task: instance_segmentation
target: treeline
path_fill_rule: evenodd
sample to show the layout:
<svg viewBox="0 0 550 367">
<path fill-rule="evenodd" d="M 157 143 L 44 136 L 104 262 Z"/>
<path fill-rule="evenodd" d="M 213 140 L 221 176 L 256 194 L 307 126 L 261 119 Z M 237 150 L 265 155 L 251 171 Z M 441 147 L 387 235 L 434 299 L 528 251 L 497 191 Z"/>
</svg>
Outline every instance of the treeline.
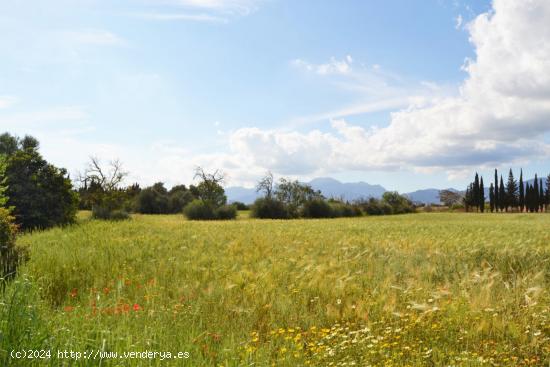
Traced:
<svg viewBox="0 0 550 367">
<path fill-rule="evenodd" d="M 257 192 L 261 192 L 263 196 L 255 201 L 251 208 L 251 217 L 270 219 L 317 218 L 353 217 L 365 215 L 385 215 L 411 213 L 415 211 L 413 203 L 407 198 L 395 192 L 386 192 L 381 199 L 372 198 L 350 202 L 334 198 L 325 198 L 320 191 L 313 189 L 310 185 L 282 178 L 276 184 L 272 174 L 268 173 L 264 178 L 260 180 L 256 188 Z"/>
<path fill-rule="evenodd" d="M 476 173 L 473 182 L 468 185 L 464 198 L 464 204 L 466 211 L 474 211 L 483 212 L 487 209 L 491 212 L 506 212 L 510 211 L 521 212 L 542 212 L 546 211 L 550 202 L 550 175 L 547 176 L 545 182 L 536 174 L 532 184 L 528 182 L 524 182 L 522 169 L 520 172 L 519 183 L 515 178 L 511 168 L 505 184 L 502 175 L 498 176 L 498 172 L 495 168 L 494 177 L 494 182 L 491 182 L 489 188 L 489 202 L 487 207 L 487 199 L 485 195 L 484 179 Z"/>
</svg>

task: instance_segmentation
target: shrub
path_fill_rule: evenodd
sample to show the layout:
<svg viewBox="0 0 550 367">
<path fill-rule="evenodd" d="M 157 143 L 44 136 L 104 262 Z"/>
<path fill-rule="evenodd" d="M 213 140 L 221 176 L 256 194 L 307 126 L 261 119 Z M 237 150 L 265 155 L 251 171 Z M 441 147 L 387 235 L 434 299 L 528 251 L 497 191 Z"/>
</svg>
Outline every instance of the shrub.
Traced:
<svg viewBox="0 0 550 367">
<path fill-rule="evenodd" d="M 18 254 L 15 245 L 15 240 L 17 229 L 17 227 L 14 223 L 14 217 L 12 217 L 7 209 L 0 207 L 0 277 L 9 277 L 13 276 L 18 264 Z"/>
<path fill-rule="evenodd" d="M 236 207 L 237 210 L 248 210 L 250 209 L 248 205 L 247 205 L 242 202 L 237 201 L 232 203 L 232 205 Z"/>
<path fill-rule="evenodd" d="M 251 212 L 250 216 L 255 218 L 270 219 L 285 219 L 289 218 L 289 213 L 284 203 L 278 200 L 270 198 L 258 198 L 254 203 L 251 208 Z"/>
<path fill-rule="evenodd" d="M 116 221 L 130 219 L 130 215 L 127 211 L 120 209 L 111 209 L 107 206 L 95 205 L 92 210 L 92 218 L 96 219 L 105 220 L 111 220 Z"/>
<path fill-rule="evenodd" d="M 323 199 L 314 199 L 304 203 L 302 211 L 302 216 L 306 218 L 329 218 L 333 217 L 333 211 L 331 205 Z"/>
<path fill-rule="evenodd" d="M 385 215 L 392 214 L 392 207 L 388 204 L 379 200 L 371 198 L 367 201 L 361 202 L 359 205 L 361 206 L 363 211 L 368 215 Z"/>
<path fill-rule="evenodd" d="M 222 220 L 226 220 L 235 219 L 237 215 L 237 209 L 235 206 L 231 205 L 224 205 L 214 210 L 214 214 L 216 218 L 217 219 Z"/>
<path fill-rule="evenodd" d="M 360 208 L 356 205 L 352 205 L 347 203 L 337 202 L 329 202 L 332 211 L 333 217 L 355 217 L 360 216 L 363 214 Z"/>
<path fill-rule="evenodd" d="M 190 220 L 211 220 L 216 219 L 216 215 L 212 206 L 203 201 L 199 199 L 195 199 L 184 207 L 183 211 L 185 216 Z"/>
<path fill-rule="evenodd" d="M 396 192 L 385 192 L 382 197 L 382 201 L 390 206 L 392 210 L 391 213 L 394 214 L 398 214 L 411 213 L 415 211 L 415 208 L 412 202 L 406 197 Z"/>
</svg>

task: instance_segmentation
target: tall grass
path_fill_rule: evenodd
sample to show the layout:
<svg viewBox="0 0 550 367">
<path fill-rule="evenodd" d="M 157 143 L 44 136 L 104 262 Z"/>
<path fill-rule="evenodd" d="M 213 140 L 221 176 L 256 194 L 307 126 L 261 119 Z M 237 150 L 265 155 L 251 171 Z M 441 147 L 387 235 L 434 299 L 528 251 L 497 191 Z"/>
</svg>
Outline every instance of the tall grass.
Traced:
<svg viewBox="0 0 550 367">
<path fill-rule="evenodd" d="M 189 351 L 188 360 L 103 360 L 101 366 L 182 365 L 204 366 L 281 365 L 356 365 L 417 366 L 548 365 L 550 361 L 550 220 L 544 215 L 490 215 L 434 213 L 391 217 L 315 220 L 269 221 L 243 219 L 231 222 L 188 222 L 177 216 L 135 216 L 132 221 L 118 222 L 85 221 L 80 225 L 22 236 L 17 244 L 28 249 L 30 259 L 20 270 L 19 277 L 2 299 L 2 336 L 6 335 L 10 322 L 20 323 L 27 336 L 2 345 L 4 359 L 8 347 L 46 345 L 53 349 L 119 351 Z M 31 307 L 15 306 L 33 314 L 14 316 L 7 311 L 10 294 L 34 294 Z M 80 360 L 71 365 L 98 365 L 100 361 Z M 54 359 L 49 363 L 69 363 Z"/>
</svg>

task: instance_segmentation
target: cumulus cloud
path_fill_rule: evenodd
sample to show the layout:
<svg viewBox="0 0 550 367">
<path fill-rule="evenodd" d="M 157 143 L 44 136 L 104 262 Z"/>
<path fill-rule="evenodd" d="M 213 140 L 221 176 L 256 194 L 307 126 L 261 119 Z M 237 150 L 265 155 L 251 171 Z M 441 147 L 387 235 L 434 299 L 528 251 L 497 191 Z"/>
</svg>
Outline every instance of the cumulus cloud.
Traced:
<svg viewBox="0 0 550 367">
<path fill-rule="evenodd" d="M 469 73 L 455 97 L 436 98 L 392 113 L 390 123 L 384 127 L 368 129 L 339 120 L 332 121 L 332 130 L 323 133 L 316 130 L 304 133 L 248 128 L 235 131 L 231 137 L 231 155 L 249 157 L 247 163 L 282 173 L 303 174 L 350 169 L 440 169 L 449 171 L 451 176 L 469 167 L 488 166 L 550 156 L 550 148 L 544 141 L 544 135 L 550 131 L 550 2 L 543 0 L 518 1 L 512 0 L 494 0 L 492 10 L 477 17 L 466 26 L 476 53 L 475 59 L 466 62 L 463 69 Z M 333 60 L 327 64 L 315 65 L 296 59 L 294 65 L 321 75 L 350 73 L 353 59 Z"/>
</svg>

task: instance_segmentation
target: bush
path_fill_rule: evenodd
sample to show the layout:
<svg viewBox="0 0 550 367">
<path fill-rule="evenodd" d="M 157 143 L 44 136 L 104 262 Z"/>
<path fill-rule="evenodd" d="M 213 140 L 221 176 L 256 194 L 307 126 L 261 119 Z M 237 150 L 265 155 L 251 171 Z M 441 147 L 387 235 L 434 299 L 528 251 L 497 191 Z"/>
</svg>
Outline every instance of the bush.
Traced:
<svg viewBox="0 0 550 367">
<path fill-rule="evenodd" d="M 195 199 L 184 207 L 183 211 L 185 216 L 190 220 L 211 220 L 216 219 L 216 215 L 212 206 L 203 201 L 199 199 Z"/>
<path fill-rule="evenodd" d="M 322 199 L 314 199 L 304 203 L 302 211 L 302 216 L 306 218 L 330 218 L 334 216 L 332 208 L 329 203 Z"/>
<path fill-rule="evenodd" d="M 17 227 L 14 223 L 15 218 L 11 216 L 8 210 L 0 207 L 0 277 L 10 277 L 14 275 L 18 264 L 18 254 L 15 245 L 15 240 L 17 231 Z"/>
<path fill-rule="evenodd" d="M 357 217 L 363 214 L 361 210 L 358 206 L 340 202 L 329 202 L 332 211 L 333 217 Z"/>
<path fill-rule="evenodd" d="M 392 214 L 392 209 L 390 205 L 377 199 L 371 198 L 368 201 L 362 202 L 359 204 L 364 212 L 368 215 L 387 215 Z"/>
<path fill-rule="evenodd" d="M 402 214 L 415 212 L 415 208 L 412 202 L 406 197 L 396 192 L 385 192 L 382 197 L 382 201 L 390 206 L 392 210 L 391 213 L 394 214 Z"/>
<path fill-rule="evenodd" d="M 105 220 L 111 220 L 115 221 L 124 220 L 130 219 L 130 215 L 127 211 L 119 209 L 111 209 L 105 206 L 97 205 L 92 208 L 92 218 L 96 219 Z"/>
<path fill-rule="evenodd" d="M 248 210 L 250 209 L 248 205 L 247 205 L 242 202 L 237 201 L 232 203 L 232 205 L 236 207 L 237 210 Z"/>
<path fill-rule="evenodd" d="M 231 205 L 225 205 L 215 209 L 214 213 L 216 218 L 217 219 L 222 220 L 226 220 L 235 219 L 237 215 L 237 209 L 235 206 Z"/>
<path fill-rule="evenodd" d="M 284 203 L 278 200 L 270 198 L 258 198 L 251 207 L 251 211 L 250 216 L 254 218 L 269 219 L 288 219 L 290 215 Z"/>
</svg>

